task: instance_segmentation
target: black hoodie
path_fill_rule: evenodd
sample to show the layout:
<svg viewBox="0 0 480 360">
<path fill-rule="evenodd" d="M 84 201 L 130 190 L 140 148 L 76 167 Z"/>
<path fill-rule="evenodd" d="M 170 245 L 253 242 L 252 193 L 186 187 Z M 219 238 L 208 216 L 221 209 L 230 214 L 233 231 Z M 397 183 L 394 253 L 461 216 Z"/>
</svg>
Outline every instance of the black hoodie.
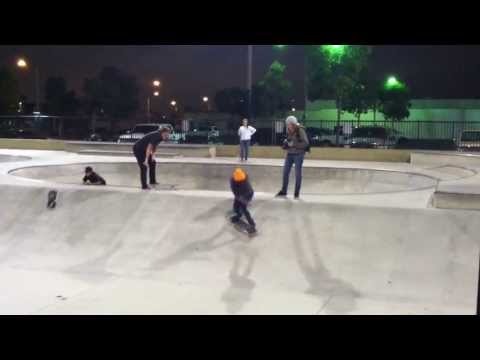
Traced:
<svg viewBox="0 0 480 360">
<path fill-rule="evenodd" d="M 234 195 L 235 195 L 235 199 L 238 200 L 243 203 L 247 203 L 247 202 L 251 201 L 254 195 L 254 191 L 249 181 L 248 176 L 247 176 L 246 180 L 241 182 L 235 182 L 233 178 L 231 178 L 230 183 L 231 189 Z"/>
</svg>

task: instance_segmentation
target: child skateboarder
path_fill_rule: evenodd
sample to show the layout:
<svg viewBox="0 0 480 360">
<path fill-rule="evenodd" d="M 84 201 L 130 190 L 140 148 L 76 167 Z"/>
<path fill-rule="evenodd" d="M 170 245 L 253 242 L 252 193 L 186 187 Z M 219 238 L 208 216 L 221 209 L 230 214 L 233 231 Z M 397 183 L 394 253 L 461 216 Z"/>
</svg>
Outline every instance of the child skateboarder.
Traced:
<svg viewBox="0 0 480 360">
<path fill-rule="evenodd" d="M 106 181 L 99 175 L 93 171 L 92 167 L 88 166 L 85 170 L 85 175 L 83 179 L 84 186 L 85 185 L 106 185 Z"/>
<path fill-rule="evenodd" d="M 256 234 L 256 225 L 250 213 L 247 208 L 249 204 L 252 200 L 254 195 L 254 191 L 249 181 L 248 176 L 244 170 L 237 168 L 234 172 L 230 181 L 231 189 L 235 197 L 234 201 L 233 208 L 235 215 L 231 217 L 231 222 L 235 224 L 240 222 L 241 217 L 245 216 L 249 225 L 247 230 L 250 235 Z"/>
</svg>

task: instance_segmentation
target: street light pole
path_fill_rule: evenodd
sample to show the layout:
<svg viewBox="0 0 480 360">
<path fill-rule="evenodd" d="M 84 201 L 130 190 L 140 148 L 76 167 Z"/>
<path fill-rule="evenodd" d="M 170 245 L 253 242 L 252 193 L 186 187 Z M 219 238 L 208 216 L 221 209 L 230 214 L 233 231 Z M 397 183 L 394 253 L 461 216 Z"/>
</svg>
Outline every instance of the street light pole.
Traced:
<svg viewBox="0 0 480 360">
<path fill-rule="evenodd" d="M 309 80 L 308 67 L 309 63 L 308 62 L 308 52 L 307 45 L 305 45 L 304 48 L 304 67 L 305 65 L 304 74 L 304 105 L 303 122 L 306 127 L 305 121 L 306 123 L 307 118 L 308 98 L 308 84 Z"/>
<path fill-rule="evenodd" d="M 248 62 L 247 68 L 248 66 L 247 77 L 248 101 L 248 114 L 251 121 L 252 117 L 252 94 L 253 72 L 253 45 L 248 45 L 248 57 L 247 64 Z"/>
<path fill-rule="evenodd" d="M 148 121 L 150 124 L 151 114 L 151 99 L 149 95 L 147 98 L 147 115 Z"/>
<path fill-rule="evenodd" d="M 36 111 L 39 112 L 40 112 L 40 79 L 39 81 L 40 76 L 39 72 L 39 68 L 37 65 L 35 68 L 35 85 L 36 103 Z"/>
</svg>

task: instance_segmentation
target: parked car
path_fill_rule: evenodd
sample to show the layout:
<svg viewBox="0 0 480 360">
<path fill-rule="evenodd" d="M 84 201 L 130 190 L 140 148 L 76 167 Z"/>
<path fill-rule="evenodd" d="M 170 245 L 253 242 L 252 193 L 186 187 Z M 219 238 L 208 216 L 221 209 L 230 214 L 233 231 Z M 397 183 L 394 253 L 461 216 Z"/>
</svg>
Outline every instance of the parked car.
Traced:
<svg viewBox="0 0 480 360">
<path fill-rule="evenodd" d="M 85 140 L 87 141 L 96 142 L 103 142 L 112 141 L 112 134 L 109 134 L 108 130 L 104 128 L 96 128 L 94 132 L 90 132 Z"/>
<path fill-rule="evenodd" d="M 314 147 L 327 147 L 336 146 L 337 142 L 337 136 L 334 130 L 324 128 L 308 127 L 307 126 L 306 131 L 308 136 L 311 143 L 310 145 Z M 344 146 L 347 140 L 347 136 L 342 133 L 344 132 L 339 131 L 338 142 L 338 146 Z"/>
<path fill-rule="evenodd" d="M 169 128 L 171 132 L 170 137 L 170 142 L 177 143 L 182 143 L 185 139 L 184 135 L 180 133 L 174 131 L 172 125 L 168 124 L 148 124 L 139 124 L 134 127 L 131 131 L 127 131 L 127 133 L 122 135 L 118 138 L 118 143 L 134 143 L 143 137 L 147 134 L 151 132 L 157 131 L 165 127 Z"/>
<path fill-rule="evenodd" d="M 389 148 L 394 147 L 398 144 L 407 141 L 405 137 L 401 135 L 401 133 L 396 130 L 383 128 L 383 127 L 370 126 L 368 127 L 358 127 L 353 129 L 351 137 L 346 144 L 353 148 Z"/>
<path fill-rule="evenodd" d="M 458 149 L 461 151 L 479 151 L 480 149 L 480 131 L 476 130 L 469 130 L 467 131 L 463 131 L 458 145 Z"/>
<path fill-rule="evenodd" d="M 184 140 L 188 143 L 202 144 L 213 143 L 218 143 L 220 140 L 220 132 L 216 126 L 197 126 L 187 133 Z"/>
</svg>

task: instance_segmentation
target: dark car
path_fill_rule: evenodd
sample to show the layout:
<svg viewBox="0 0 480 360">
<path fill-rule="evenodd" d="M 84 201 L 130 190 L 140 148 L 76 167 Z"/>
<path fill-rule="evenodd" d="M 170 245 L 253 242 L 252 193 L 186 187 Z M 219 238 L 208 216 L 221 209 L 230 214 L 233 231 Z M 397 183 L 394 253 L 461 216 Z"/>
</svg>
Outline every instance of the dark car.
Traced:
<svg viewBox="0 0 480 360">
<path fill-rule="evenodd" d="M 311 143 L 310 146 L 327 147 L 334 146 L 336 143 L 336 135 L 334 131 L 330 129 L 322 128 L 308 127 L 305 129 Z M 342 134 L 339 138 L 339 144 L 344 145 L 344 137 Z"/>
<path fill-rule="evenodd" d="M 353 130 L 352 135 L 348 143 L 351 148 L 390 148 L 394 147 L 398 144 L 406 141 L 407 139 L 403 136 L 397 130 L 384 128 L 385 127 L 368 126 L 366 127 L 358 127 Z"/>
</svg>

